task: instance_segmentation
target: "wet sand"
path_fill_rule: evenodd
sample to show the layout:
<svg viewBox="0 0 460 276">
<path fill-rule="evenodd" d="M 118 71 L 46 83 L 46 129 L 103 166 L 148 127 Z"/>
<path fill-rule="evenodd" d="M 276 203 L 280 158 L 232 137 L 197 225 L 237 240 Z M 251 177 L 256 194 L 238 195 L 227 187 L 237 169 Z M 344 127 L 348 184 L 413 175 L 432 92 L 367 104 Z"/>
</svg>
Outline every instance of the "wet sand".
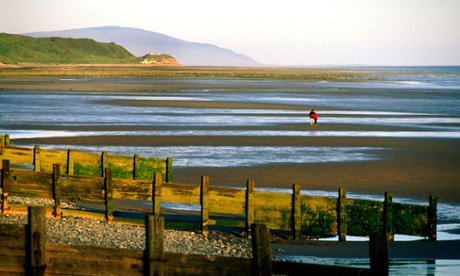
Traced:
<svg viewBox="0 0 460 276">
<path fill-rule="evenodd" d="M 460 140 L 445 138 L 425 138 L 337 137 L 323 137 L 313 136 L 323 131 L 415 131 L 409 127 L 382 125 L 344 124 L 321 124 L 321 118 L 328 116 L 321 114 L 328 107 L 321 107 L 319 120 L 319 126 L 310 126 L 308 121 L 303 124 L 287 124 L 279 126 L 265 126 L 259 129 L 268 130 L 304 131 L 311 133 L 310 137 L 290 137 L 207 136 L 104 136 L 14 139 L 12 144 L 37 144 L 44 147 L 48 144 L 114 146 L 118 145 L 159 146 L 207 145 L 212 146 L 291 146 L 346 147 L 380 147 L 386 149 L 380 152 L 381 160 L 358 162 L 322 163 L 312 159 L 310 163 L 296 164 L 276 164 L 260 166 L 218 168 L 214 167 L 174 168 L 173 177 L 175 183 L 199 184 L 201 175 L 208 175 L 211 180 L 211 185 L 244 187 L 247 180 L 254 180 L 256 187 L 291 188 L 293 183 L 300 184 L 302 189 L 332 191 L 342 187 L 353 193 L 382 195 L 387 191 L 393 193 L 394 197 L 408 197 L 427 201 L 430 195 L 438 196 L 438 202 L 460 204 L 460 168 Z M 124 91 L 126 96 L 133 92 L 177 91 L 181 89 L 207 88 L 198 83 L 191 84 L 171 82 L 161 82 L 153 84 L 149 82 L 122 82 L 111 79 L 90 82 L 84 81 L 69 81 L 52 77 L 2 77 L 0 84 L 3 89 L 23 89 L 63 91 L 98 91 L 97 94 L 114 91 Z M 110 105 L 151 107 L 158 106 L 165 107 L 212 108 L 277 109 L 306 110 L 302 103 L 295 105 L 201 101 L 151 101 L 112 100 L 99 103 Z M 19 125 L 16 129 L 43 130 L 94 131 L 105 131 L 180 130 L 181 127 L 155 126 L 62 126 L 58 128 L 51 126 Z M 258 130 L 258 127 L 213 127 L 212 130 Z M 318 92 L 313 88 L 295 92 L 301 95 Z M 349 93 L 351 97 L 360 93 L 359 89 L 350 89 L 343 93 Z M 263 93 L 267 88 L 250 87 L 250 91 Z M 225 88 L 227 84 L 217 84 L 212 88 Z M 337 93 L 336 89 L 326 90 L 320 93 Z M 185 126 L 181 128 L 196 130 L 201 128 Z M 211 130 L 208 126 L 200 130 Z M 239 87 L 232 86 L 236 91 Z"/>
<path fill-rule="evenodd" d="M 210 177 L 211 185 L 244 187 L 247 180 L 254 180 L 256 187 L 291 188 L 293 184 L 300 184 L 302 189 L 312 190 L 335 191 L 339 188 L 344 188 L 353 193 L 382 195 L 386 192 L 392 192 L 395 198 L 402 197 L 419 199 L 427 202 L 430 195 L 437 196 L 439 202 L 456 204 L 460 203 L 460 171 L 457 166 L 460 162 L 460 141 L 455 139 L 415 138 L 343 137 L 288 137 L 212 136 L 87 136 L 83 137 L 67 137 L 20 139 L 13 140 L 12 144 L 36 144 L 44 147 L 48 144 L 105 146 L 181 146 L 189 145 L 226 146 L 307 146 L 330 147 L 372 147 L 385 148 L 378 153 L 384 158 L 380 160 L 357 162 L 332 162 L 322 163 L 312 159 L 310 163 L 296 164 L 279 164 L 245 167 L 230 167 L 218 168 L 214 167 L 174 168 L 173 179 L 175 183 L 199 184 L 202 174 Z M 392 127 L 387 127 L 343 125 L 339 126 L 327 125 L 310 126 L 306 124 L 299 126 L 285 126 L 289 129 L 320 132 L 332 129 L 351 130 L 361 128 L 383 129 L 387 130 Z M 108 128 L 98 126 L 97 130 L 119 130 L 124 129 L 112 126 Z M 88 127 L 78 127 L 71 130 L 96 130 Z M 146 129 L 139 126 L 138 130 Z"/>
</svg>

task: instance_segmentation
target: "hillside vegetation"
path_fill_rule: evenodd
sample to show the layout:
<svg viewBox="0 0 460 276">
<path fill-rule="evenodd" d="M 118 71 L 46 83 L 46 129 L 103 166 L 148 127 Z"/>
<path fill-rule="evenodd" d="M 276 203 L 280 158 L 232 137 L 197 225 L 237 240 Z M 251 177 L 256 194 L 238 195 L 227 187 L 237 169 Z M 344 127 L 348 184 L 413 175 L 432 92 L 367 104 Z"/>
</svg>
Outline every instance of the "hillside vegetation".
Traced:
<svg viewBox="0 0 460 276">
<path fill-rule="evenodd" d="M 79 39 L 54 37 L 48 38 L 35 38 L 12 34 L 0 33 L 0 63 L 9 64 L 136 64 L 142 61 L 142 59 L 135 57 L 124 48 L 114 43 L 100 43 L 90 39 Z"/>
<path fill-rule="evenodd" d="M 123 47 L 138 58 L 148 53 L 157 53 L 168 54 L 174 57 L 180 64 L 190 66 L 262 66 L 262 64 L 243 54 L 239 54 L 229 49 L 222 48 L 212 44 L 204 43 L 191 42 L 172 37 L 159 33 L 136 28 L 121 27 L 113 26 L 103 26 L 99 27 L 94 27 L 73 29 L 48 32 L 35 32 L 23 34 L 32 37 L 55 37 L 78 38 L 89 38 L 99 42 L 113 42 Z"/>
</svg>

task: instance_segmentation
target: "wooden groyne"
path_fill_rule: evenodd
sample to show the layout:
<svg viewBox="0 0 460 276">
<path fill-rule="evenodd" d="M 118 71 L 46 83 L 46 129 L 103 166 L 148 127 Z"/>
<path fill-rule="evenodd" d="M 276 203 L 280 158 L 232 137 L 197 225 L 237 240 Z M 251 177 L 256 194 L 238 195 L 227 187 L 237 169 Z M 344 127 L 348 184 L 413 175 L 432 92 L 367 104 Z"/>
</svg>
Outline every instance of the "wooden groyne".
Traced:
<svg viewBox="0 0 460 276">
<path fill-rule="evenodd" d="M 250 227 L 253 223 L 264 224 L 271 230 L 289 231 L 297 240 L 303 235 L 338 235 L 340 240 L 345 241 L 346 235 L 363 236 L 384 233 L 390 239 L 396 234 L 402 234 L 427 237 L 431 240 L 436 240 L 436 197 L 430 197 L 428 206 L 394 203 L 391 193 L 386 193 L 384 202 L 346 198 L 346 189 L 339 189 L 338 198 L 302 195 L 300 185 L 293 184 L 292 194 L 260 191 L 255 190 L 254 181 L 247 181 L 246 189 L 211 187 L 208 176 L 203 176 L 199 185 L 164 183 L 160 173 L 155 172 L 152 180 L 117 179 L 113 177 L 111 169 L 106 168 L 105 177 L 92 177 L 61 174 L 59 164 L 54 164 L 52 173 L 35 172 L 22 169 L 11 169 L 8 160 L 3 160 L 1 173 L 2 195 L 2 213 L 9 212 L 8 196 L 35 197 L 54 199 L 53 215 L 58 216 L 72 211 L 60 209 L 61 201 L 70 199 L 85 202 L 93 202 L 105 205 L 105 218 L 110 221 L 115 219 L 113 213 L 115 198 L 152 201 L 154 215 L 161 215 L 161 202 L 184 204 L 192 204 L 200 207 L 200 218 L 199 229 L 206 235 L 210 226 L 221 226 L 243 228 L 250 233 Z M 229 219 L 219 219 L 218 215 L 227 214 Z M 189 223 L 184 221 L 181 225 Z"/>
<path fill-rule="evenodd" d="M 99 154 L 86 152 L 79 152 L 72 149 L 64 150 L 57 150 L 43 149 L 38 145 L 33 148 L 21 147 L 14 147 L 10 145 L 10 136 L 7 134 L 0 137 L 0 160 L 10 160 L 12 166 L 30 167 L 37 172 L 52 173 L 54 164 L 59 164 L 63 172 L 69 175 L 100 177 L 104 177 L 105 169 L 108 168 L 112 169 L 113 177 L 124 179 L 139 179 L 148 180 L 152 179 L 155 172 L 160 172 L 163 177 L 163 182 L 172 183 L 173 170 L 172 157 L 167 157 L 166 159 L 154 158 L 143 158 L 137 153 L 133 157 L 110 155 L 105 151 Z"/>
<path fill-rule="evenodd" d="M 338 189 L 338 197 L 327 197 L 302 195 L 300 185 L 293 184 L 291 193 L 281 193 L 261 191 L 256 191 L 254 181 L 248 180 L 245 189 L 214 187 L 210 185 L 209 176 L 202 176 L 200 185 L 172 183 L 172 158 L 163 159 L 115 156 L 105 154 L 81 153 L 71 150 L 65 151 L 41 149 L 38 145 L 34 148 L 11 147 L 9 135 L 0 136 L 1 194 L 2 198 L 1 209 L 3 213 L 8 212 L 8 196 L 49 198 L 55 200 L 53 215 L 60 216 L 64 211 L 60 207 L 61 200 L 67 200 L 105 204 L 105 218 L 110 221 L 114 219 L 113 210 L 114 206 L 113 199 L 124 199 L 153 201 L 153 214 L 161 215 L 161 202 L 196 205 L 200 208 L 200 221 L 198 227 L 205 236 L 210 226 L 220 226 L 244 228 L 250 235 L 250 226 L 254 223 L 265 224 L 270 230 L 289 231 L 296 240 L 303 235 L 309 236 L 322 235 L 338 235 L 340 241 L 345 241 L 347 235 L 366 236 L 383 233 L 391 240 L 395 234 L 402 234 L 426 237 L 431 240 L 436 240 L 437 208 L 437 198 L 430 195 L 428 205 L 394 203 L 392 193 L 386 192 L 383 202 L 368 200 L 347 198 L 345 189 Z M 167 221 L 169 227 L 183 227 L 187 222 L 172 223 Z M 221 219 L 216 214 L 226 214 L 228 219 Z"/>
<path fill-rule="evenodd" d="M 146 236 L 145 241 L 145 250 L 132 250 L 46 243 L 46 228 L 45 207 L 35 206 L 28 206 L 28 225 L 0 225 L 0 275 L 53 275 L 58 274 L 71 275 L 274 275 L 388 275 L 388 261 L 387 240 L 377 236 L 371 236 L 369 247 L 371 269 L 273 261 L 271 257 L 271 253 L 268 228 L 264 225 L 258 224 L 251 225 L 253 235 L 252 242 L 253 259 L 249 259 L 207 255 L 193 255 L 165 252 L 163 245 L 163 235 L 164 219 L 160 216 L 146 216 L 145 221 Z"/>
</svg>

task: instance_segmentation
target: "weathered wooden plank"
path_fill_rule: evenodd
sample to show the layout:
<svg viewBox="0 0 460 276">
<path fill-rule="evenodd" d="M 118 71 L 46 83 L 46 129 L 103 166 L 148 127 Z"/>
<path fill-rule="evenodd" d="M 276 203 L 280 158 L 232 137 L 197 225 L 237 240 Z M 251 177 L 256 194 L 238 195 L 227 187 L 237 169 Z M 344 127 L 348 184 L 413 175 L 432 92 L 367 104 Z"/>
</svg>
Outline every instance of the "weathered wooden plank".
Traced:
<svg viewBox="0 0 460 276">
<path fill-rule="evenodd" d="M 133 250 L 106 248 L 101 248 L 86 246 L 78 246 L 54 244 L 47 244 L 47 273 L 52 274 L 59 274 L 68 275 L 72 274 L 89 275 L 141 275 L 143 270 L 143 250 Z"/>
<path fill-rule="evenodd" d="M 269 192 L 255 191 L 254 193 L 257 209 L 262 210 L 260 209 L 267 210 L 291 210 L 292 202 L 292 195 L 287 193 L 279 193 Z"/>
<path fill-rule="evenodd" d="M 437 197 L 433 196 L 429 197 L 428 218 L 428 234 L 429 240 L 437 240 Z"/>
<path fill-rule="evenodd" d="M 105 151 L 103 151 L 101 155 L 101 177 L 105 177 L 105 169 L 108 168 L 108 153 Z"/>
<path fill-rule="evenodd" d="M 63 172 L 67 172 L 67 155 L 68 155 L 67 151 L 59 150 L 53 150 L 40 148 L 40 171 L 49 173 L 53 171 L 53 168 L 54 164 L 59 164 Z"/>
<path fill-rule="evenodd" d="M 370 268 L 371 275 L 380 276 L 385 276 L 389 275 L 389 267 L 388 244 L 388 240 L 386 236 L 382 234 L 370 234 L 369 246 Z"/>
<path fill-rule="evenodd" d="M 3 159 L 5 160 L 2 160 L 2 172 L 0 182 L 1 192 L 0 197 L 2 201 L 1 206 L 1 213 L 6 213 L 9 208 L 8 207 L 8 198 L 10 194 L 10 175 L 11 171 L 10 170 L 10 162 L 11 161 Z"/>
<path fill-rule="evenodd" d="M 140 275 L 144 273 L 144 252 L 140 250 L 132 250 L 56 244 L 46 244 L 46 274 L 111 275 Z M 163 261 L 165 275 L 264 275 L 254 273 L 251 264 L 251 259 L 234 258 L 209 255 L 188 255 L 164 252 Z M 271 261 L 270 265 L 272 272 L 277 275 L 304 275 L 308 273 L 314 275 L 370 275 L 370 269 L 344 267 Z M 9 240 L 2 240 L 2 246 L 0 246 L 0 271 L 2 275 L 8 275 L 25 274 L 24 266 L 25 260 L 25 241 Z M 379 255 L 383 252 L 374 252 Z M 268 268 L 264 264 L 263 269 Z"/>
<path fill-rule="evenodd" d="M 425 206 L 409 204 L 395 203 L 393 202 L 392 206 L 393 212 L 393 233 L 398 234 L 404 234 L 418 236 L 427 237 L 428 221 L 428 210 L 429 206 Z"/>
<path fill-rule="evenodd" d="M 302 209 L 302 231 L 311 234 L 337 234 L 337 198 L 327 197 L 313 196 L 301 195 Z"/>
<path fill-rule="evenodd" d="M 173 161 L 172 157 L 167 157 L 165 161 L 165 177 L 164 181 L 167 183 L 172 183 L 173 181 Z"/>
<path fill-rule="evenodd" d="M 112 171 L 110 168 L 106 168 L 105 176 L 104 181 L 104 188 L 105 210 L 105 218 L 108 222 L 112 222 L 113 220 L 113 194 L 112 175 Z"/>
<path fill-rule="evenodd" d="M 291 230 L 292 222 L 292 195 L 285 193 L 275 193 L 267 192 L 255 191 L 255 222 L 260 224 L 264 224 L 271 229 Z"/>
<path fill-rule="evenodd" d="M 5 146 L 10 146 L 10 134 L 5 134 L 4 138 L 5 136 Z"/>
<path fill-rule="evenodd" d="M 24 241 L 25 239 L 26 231 L 25 233 L 26 228 L 26 224 L 0 224 L 0 240 L 17 240 Z M 1 246 L 0 247 L 4 247 L 4 241 L 0 242 Z"/>
<path fill-rule="evenodd" d="M 113 193 L 114 198 L 124 198 L 128 199 L 147 200 L 151 200 L 152 194 L 152 181 L 144 180 L 120 179 L 113 179 Z"/>
<path fill-rule="evenodd" d="M 164 269 L 164 239 L 163 235 L 164 225 L 164 217 L 158 216 L 153 216 L 151 215 L 146 217 L 145 221 L 146 233 L 146 262 L 148 262 L 147 269 L 148 267 L 147 275 L 163 275 Z"/>
<path fill-rule="evenodd" d="M 52 176 L 50 173 L 36 172 L 16 169 L 10 171 L 10 175 L 11 191 L 13 195 L 24 196 L 34 196 L 39 197 L 52 198 Z"/>
<path fill-rule="evenodd" d="M 346 205 L 347 201 L 346 196 L 346 189 L 341 188 L 340 187 L 338 191 L 337 208 L 337 232 L 338 230 L 339 241 L 346 241 L 347 229 L 347 214 Z"/>
<path fill-rule="evenodd" d="M 163 176 L 162 182 L 167 183 L 169 179 L 166 179 L 167 175 L 166 164 L 165 160 L 156 158 L 145 158 L 141 157 L 138 172 L 139 179 L 153 179 L 154 175 L 155 172 L 159 172 L 162 173 L 162 178 Z"/>
<path fill-rule="evenodd" d="M 5 137 L 0 135 L 0 157 L 2 156 L 4 151 L 5 145 Z"/>
<path fill-rule="evenodd" d="M 240 220 L 230 219 L 218 218 L 210 216 L 213 218 L 209 220 L 209 225 L 223 226 L 228 227 L 241 228 L 245 228 L 246 226 L 246 221 L 244 221 L 242 217 Z"/>
<path fill-rule="evenodd" d="M 112 169 L 112 174 L 113 178 L 132 179 L 134 179 L 134 162 L 135 162 L 132 157 L 127 156 L 123 156 L 109 155 L 107 158 L 107 166 Z"/>
<path fill-rule="evenodd" d="M 71 174 L 93 176 L 97 177 L 102 176 L 106 167 L 112 168 L 112 173 L 114 178 L 132 179 L 134 178 L 147 180 L 152 179 L 154 172 L 161 172 L 163 177 L 163 182 L 168 183 L 172 183 L 172 157 L 164 159 L 156 158 L 141 158 L 137 155 L 138 158 L 133 161 L 132 157 L 120 156 L 109 156 L 105 151 L 101 154 L 82 152 L 75 152 L 71 149 L 66 151 L 41 149 L 38 145 L 34 148 L 13 147 L 4 145 L 0 156 L 0 160 L 8 159 L 14 164 L 30 166 L 34 165 L 35 170 L 45 172 L 52 173 L 52 164 L 60 164 L 67 174 Z"/>
<path fill-rule="evenodd" d="M 99 202 L 104 203 L 104 178 L 100 177 L 86 177 L 71 175 L 62 175 L 61 180 L 61 194 L 62 198 L 71 198 L 78 201 Z"/>
<path fill-rule="evenodd" d="M 212 276 L 216 275 L 229 276 L 233 275 L 244 276 L 254 275 L 251 268 L 251 259 L 234 258 L 211 255 L 188 255 L 165 252 L 165 262 L 164 275 L 181 275 Z"/>
<path fill-rule="evenodd" d="M 246 194 L 246 200 L 245 204 L 246 204 L 245 208 L 246 214 L 246 225 L 245 223 L 246 230 L 248 234 L 248 238 L 252 236 L 251 231 L 251 226 L 255 221 L 255 208 L 254 191 L 255 185 L 253 180 L 249 180 L 247 181 Z"/>
<path fill-rule="evenodd" d="M 66 174 L 73 175 L 74 173 L 74 150 L 72 149 L 68 149 L 67 154 L 66 170 Z"/>
<path fill-rule="evenodd" d="M 270 238 L 269 231 L 266 225 L 260 224 L 252 224 L 251 228 L 252 236 L 252 253 L 253 251 L 252 268 L 255 276 L 256 275 L 272 276 L 271 257 Z"/>
<path fill-rule="evenodd" d="M 3 156 L 1 154 L 0 159 L 5 160 L 10 160 L 11 164 L 20 164 L 32 166 L 33 165 L 34 157 L 34 149 L 32 148 L 16 147 L 8 146 L 4 148 Z"/>
<path fill-rule="evenodd" d="M 140 164 L 140 156 L 139 154 L 135 154 L 133 158 L 133 179 L 138 179 L 140 178 L 139 174 Z"/>
<path fill-rule="evenodd" d="M 22 275 L 26 275 L 25 266 L 24 267 L 25 261 L 25 257 L 24 255 L 20 256 L 11 255 L 7 253 L 7 254 L 3 255 L 0 251 L 0 271 L 2 276 L 14 275 L 15 276 Z"/>
<path fill-rule="evenodd" d="M 292 223 L 291 230 L 293 231 L 293 235 L 296 240 L 300 239 L 301 225 L 301 218 L 302 220 L 301 211 L 301 205 L 300 190 L 300 186 L 299 184 L 295 184 L 293 185 L 292 204 Z"/>
<path fill-rule="evenodd" d="M 206 236 L 208 235 L 209 223 L 209 177 L 207 176 L 202 176 L 201 181 L 200 197 L 201 213 L 201 221 L 200 230 L 203 235 Z"/>
<path fill-rule="evenodd" d="M 246 191 L 241 189 L 233 189 L 218 187 L 209 187 L 209 212 L 223 213 L 230 214 L 238 214 L 244 215 L 246 210 Z M 225 210 L 225 212 L 222 211 Z"/>
<path fill-rule="evenodd" d="M 161 173 L 155 171 L 154 175 L 154 179 L 152 185 L 152 193 L 153 211 L 153 215 L 158 216 L 160 215 L 161 211 L 161 205 L 162 197 L 161 199 L 162 189 L 162 177 Z"/>
<path fill-rule="evenodd" d="M 277 210 L 273 211 L 269 210 L 258 210 L 256 205 L 255 214 L 255 223 L 264 224 L 271 229 L 277 229 L 286 231 L 290 231 L 292 224 L 291 211 L 290 209 L 282 210 Z"/>
<path fill-rule="evenodd" d="M 40 172 L 41 170 L 41 165 L 40 146 L 36 145 L 34 148 L 34 171 L 36 172 Z"/>
<path fill-rule="evenodd" d="M 386 192 L 385 195 L 384 199 L 383 218 L 383 233 L 387 238 L 387 239 L 391 241 L 394 240 L 393 229 L 393 207 L 392 209 L 393 202 L 393 198 L 392 193 Z"/>
<path fill-rule="evenodd" d="M 187 184 L 167 184 L 163 183 L 162 188 L 162 201 L 167 202 L 177 203 L 192 204 L 200 204 L 200 186 Z"/>
<path fill-rule="evenodd" d="M 53 215 L 56 217 L 62 218 L 61 203 L 61 188 L 60 183 L 61 185 L 60 177 L 61 179 L 60 172 L 60 165 L 58 164 L 54 164 L 53 167 L 52 181 L 53 191 L 53 197 L 55 204 L 54 203 L 54 208 Z"/>
<path fill-rule="evenodd" d="M 90 176 L 97 177 L 101 177 L 102 173 L 101 169 L 102 165 L 101 155 L 95 153 L 79 152 L 75 151 L 73 154 L 74 160 L 74 175 Z"/>
<path fill-rule="evenodd" d="M 46 267 L 46 208 L 42 206 L 29 206 L 28 211 L 28 226 L 26 230 L 26 270 L 28 271 L 28 275 L 44 275 Z"/>
</svg>

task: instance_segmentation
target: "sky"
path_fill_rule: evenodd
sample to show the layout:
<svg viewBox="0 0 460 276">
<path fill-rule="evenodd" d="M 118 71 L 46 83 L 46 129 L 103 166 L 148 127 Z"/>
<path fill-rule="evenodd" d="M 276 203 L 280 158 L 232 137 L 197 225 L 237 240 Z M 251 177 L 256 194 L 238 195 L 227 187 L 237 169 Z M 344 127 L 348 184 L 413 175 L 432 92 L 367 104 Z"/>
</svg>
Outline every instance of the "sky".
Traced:
<svg viewBox="0 0 460 276">
<path fill-rule="evenodd" d="M 460 65 L 460 0 L 286 0 L 282 1 L 252 0 L 128 0 L 0 0 L 0 32 L 18 34 L 29 32 L 53 31 L 89 27 L 109 26 L 132 27 L 160 33 L 176 38 L 192 42 L 209 43 L 247 55 L 259 62 L 270 65 L 292 66 L 345 65 L 421 66 L 430 65 Z"/>
</svg>

